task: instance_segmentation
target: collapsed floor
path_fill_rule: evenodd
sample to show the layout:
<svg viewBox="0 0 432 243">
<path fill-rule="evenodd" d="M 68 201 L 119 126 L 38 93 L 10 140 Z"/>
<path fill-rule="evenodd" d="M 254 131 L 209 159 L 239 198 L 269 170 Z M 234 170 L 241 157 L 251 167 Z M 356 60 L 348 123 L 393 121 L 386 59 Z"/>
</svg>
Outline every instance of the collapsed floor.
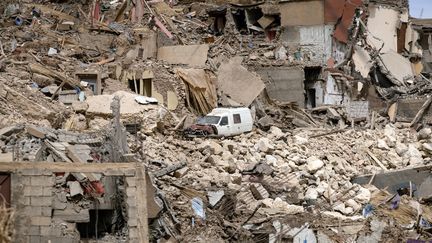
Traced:
<svg viewBox="0 0 432 243">
<path fill-rule="evenodd" d="M 426 96 L 431 91 L 427 60 L 421 60 L 425 68 L 419 71 L 419 42 L 424 42 L 430 27 L 420 24 L 422 38 L 404 39 L 413 28 L 405 15 L 406 1 L 368 1 L 354 9 L 345 4 L 332 25 L 303 27 L 285 26 L 290 8 L 275 9 L 274 2 L 222 5 L 197 2 L 190 3 L 170 1 L 108 1 L 32 4 L 24 2 L 20 4 L 1 3 L 3 34 L 0 38 L 0 161 L 71 163 L 137 162 L 147 167 L 149 176 L 147 195 L 150 242 L 403 242 L 412 239 L 423 240 L 431 237 L 432 212 L 430 208 L 430 167 L 432 148 L 429 107 L 432 99 Z M 36 189 L 22 194 L 30 203 L 25 211 L 15 205 L 15 224 L 26 225 L 25 215 L 35 213 L 40 220 L 33 220 L 28 230 L 16 229 L 34 242 L 61 241 L 133 242 L 137 234 L 134 210 L 130 206 L 139 193 L 129 189 L 125 175 L 112 178 L 102 173 L 53 173 L 29 176 L 43 176 L 48 181 L 37 189 L 25 178 L 19 185 Z M 254 113 L 255 126 L 252 132 L 229 138 L 185 137 L 181 129 L 190 126 L 196 116 L 205 114 L 218 106 L 249 106 Z M 404 34 L 398 32 L 398 51 L 371 40 L 369 35 L 379 35 L 379 29 L 372 29 L 374 21 L 388 15 L 409 26 Z M 334 30 L 334 39 L 346 41 L 329 43 L 326 35 Z M 292 36 L 313 38 L 293 44 Z M 395 67 L 415 65 L 415 72 Z M 364 15 L 382 11 L 386 13 L 372 15 L 367 23 Z M 9 217 L 5 229 L 13 235 Z M 9 175 L 0 173 L 0 182 Z M 344 26 L 347 18 L 352 27 Z"/>
</svg>

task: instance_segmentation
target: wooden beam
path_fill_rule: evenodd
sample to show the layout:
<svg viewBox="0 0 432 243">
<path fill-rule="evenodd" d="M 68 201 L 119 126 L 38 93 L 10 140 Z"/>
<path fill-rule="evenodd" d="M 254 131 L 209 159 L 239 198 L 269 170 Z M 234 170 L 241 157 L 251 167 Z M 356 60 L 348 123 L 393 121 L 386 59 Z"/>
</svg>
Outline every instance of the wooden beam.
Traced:
<svg viewBox="0 0 432 243">
<path fill-rule="evenodd" d="M 425 102 L 422 106 L 421 108 L 416 115 L 413 120 L 410 124 L 410 127 L 412 127 L 418 123 L 420 121 L 424 114 L 427 110 L 431 104 L 432 102 L 432 96 L 430 96 Z"/>
<path fill-rule="evenodd" d="M 367 152 L 370 157 L 375 161 L 375 163 L 385 171 L 389 171 L 388 170 L 376 156 L 369 150 Z"/>
<path fill-rule="evenodd" d="M 7 172 L 14 173 L 19 172 L 23 170 L 30 170 L 34 169 L 55 172 L 65 172 L 72 173 L 76 172 L 89 173 L 101 173 L 107 176 L 135 176 L 135 169 L 136 171 L 135 163 L 91 163 L 81 164 L 62 162 L 0 162 L 0 172 Z"/>
<path fill-rule="evenodd" d="M 144 166 L 140 163 L 136 163 L 136 169 L 137 173 L 136 178 L 136 183 L 137 181 L 136 188 L 137 192 L 136 194 L 137 204 L 138 222 L 139 242 L 145 243 L 149 242 L 148 233 L 148 216 L 147 197 L 147 193 L 146 176 L 148 176 Z"/>
</svg>

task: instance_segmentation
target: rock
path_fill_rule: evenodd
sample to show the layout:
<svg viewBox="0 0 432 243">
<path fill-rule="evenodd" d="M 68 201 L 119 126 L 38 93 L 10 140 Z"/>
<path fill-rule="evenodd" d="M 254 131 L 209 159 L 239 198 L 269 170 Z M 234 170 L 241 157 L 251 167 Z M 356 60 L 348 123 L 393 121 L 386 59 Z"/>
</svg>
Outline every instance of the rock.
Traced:
<svg viewBox="0 0 432 243">
<path fill-rule="evenodd" d="M 185 166 L 187 167 L 184 167 L 180 169 L 175 171 L 174 173 L 174 177 L 179 178 L 181 178 L 185 176 L 190 169 L 188 168 L 190 167 Z"/>
<path fill-rule="evenodd" d="M 363 207 L 353 199 L 348 199 L 345 203 L 346 205 L 350 207 L 355 211 L 357 211 L 361 209 Z"/>
<path fill-rule="evenodd" d="M 397 142 L 399 143 L 396 143 L 395 150 L 398 155 L 402 157 L 403 157 L 406 152 L 408 151 L 408 147 L 405 144 L 401 143 Z"/>
<path fill-rule="evenodd" d="M 277 48 L 274 51 L 274 55 L 277 60 L 287 60 L 288 56 L 287 55 L 287 51 L 285 47 L 283 46 L 281 46 Z"/>
<path fill-rule="evenodd" d="M 217 204 L 223 197 L 225 195 L 223 190 L 218 190 L 220 191 L 209 191 L 207 194 L 210 206 L 213 207 L 217 205 Z"/>
<path fill-rule="evenodd" d="M 33 125 L 30 125 L 26 126 L 26 129 L 27 133 L 35 137 L 40 138 L 45 138 L 46 132 L 42 129 Z"/>
<path fill-rule="evenodd" d="M 317 189 L 313 188 L 308 188 L 308 189 L 305 194 L 304 199 L 307 200 L 317 200 L 318 198 L 318 194 L 319 196 Z"/>
<path fill-rule="evenodd" d="M 379 149 L 388 150 L 390 149 L 386 142 L 384 142 L 386 141 L 382 139 L 378 139 L 377 142 L 377 146 Z"/>
<path fill-rule="evenodd" d="M 82 114 L 77 114 L 73 115 L 66 121 L 64 126 L 66 130 L 79 131 L 83 131 L 87 129 L 88 128 L 87 123 L 86 117 Z"/>
<path fill-rule="evenodd" d="M 411 158 L 415 157 L 420 158 L 422 157 L 422 154 L 421 153 L 414 144 L 409 144 L 408 147 L 408 149 L 406 153 L 405 154 L 406 157 Z"/>
<path fill-rule="evenodd" d="M 267 155 L 265 156 L 266 162 L 269 165 L 273 165 L 271 166 L 277 167 L 278 162 L 277 158 L 273 157 L 275 156 L 269 155 Z"/>
<path fill-rule="evenodd" d="M 313 173 L 320 169 L 324 166 L 324 162 L 316 157 L 314 156 L 308 158 L 306 164 L 306 168 L 308 172 Z"/>
<path fill-rule="evenodd" d="M 277 138 L 280 138 L 285 136 L 285 135 L 282 131 L 282 130 L 277 127 L 273 126 L 272 125 L 269 131 L 269 132 Z"/>
<path fill-rule="evenodd" d="M 288 204 L 287 202 L 278 197 L 277 196 L 274 200 L 272 206 L 271 204 L 271 208 L 275 208 L 280 210 L 284 212 L 286 214 L 292 215 L 295 214 L 302 213 L 304 212 L 304 208 L 301 206 Z"/>
<path fill-rule="evenodd" d="M 236 184 L 241 185 L 242 179 L 242 174 L 238 173 L 235 173 L 230 175 L 230 179 L 233 184 Z"/>
<path fill-rule="evenodd" d="M 432 151 L 432 143 L 423 143 L 422 146 L 423 151 L 427 151 L 425 152 L 431 153 Z"/>
<path fill-rule="evenodd" d="M 431 128 L 424 128 L 420 130 L 417 134 L 418 141 L 419 140 L 423 140 L 431 138 L 432 130 Z"/>
<path fill-rule="evenodd" d="M 303 137 L 299 135 L 295 135 L 294 138 L 294 143 L 298 145 L 302 145 L 308 143 L 308 139 L 307 137 Z"/>
<path fill-rule="evenodd" d="M 385 127 L 384 132 L 384 136 L 385 134 L 386 138 L 390 144 L 396 143 L 397 139 L 396 131 L 394 126 L 391 124 L 387 124 Z"/>
<path fill-rule="evenodd" d="M 369 202 L 371 198 L 371 193 L 368 189 L 361 187 L 359 187 L 359 189 L 358 193 L 354 198 L 354 200 L 362 204 L 365 204 Z"/>
<path fill-rule="evenodd" d="M 76 112 L 81 113 L 85 113 L 89 106 L 86 102 L 74 101 L 72 103 L 72 109 Z"/>
<path fill-rule="evenodd" d="M 54 84 L 54 79 L 51 78 L 40 74 L 34 73 L 33 72 L 32 81 L 38 84 L 40 88 L 41 87 L 45 87 Z"/>
<path fill-rule="evenodd" d="M 273 51 L 269 51 L 264 53 L 263 52 L 264 57 L 269 58 L 274 58 L 274 54 Z"/>
<path fill-rule="evenodd" d="M 77 181 L 70 181 L 68 182 L 67 183 L 68 188 L 69 186 L 70 191 L 69 193 L 71 197 L 73 197 L 77 195 L 83 195 L 84 193 L 83 189 L 81 187 L 80 183 Z"/>
<path fill-rule="evenodd" d="M 334 204 L 333 209 L 335 211 L 337 211 L 341 213 L 345 214 L 345 204 L 341 202 L 338 202 Z"/>
<path fill-rule="evenodd" d="M 224 149 L 219 144 L 214 141 L 210 141 L 207 145 L 210 149 L 211 153 L 217 155 L 221 155 L 224 151 Z"/>
<path fill-rule="evenodd" d="M 260 152 L 268 153 L 273 151 L 274 150 L 274 146 L 271 144 L 269 139 L 264 137 L 260 139 L 256 145 L 255 143 L 255 149 Z"/>
<path fill-rule="evenodd" d="M 250 188 L 251 191 L 254 197 L 258 200 L 260 200 L 265 199 L 269 197 L 269 194 L 267 190 L 259 183 L 251 183 Z"/>
<path fill-rule="evenodd" d="M 107 127 L 110 123 L 111 122 L 102 118 L 95 118 L 89 122 L 89 128 L 92 130 L 101 130 Z"/>
</svg>

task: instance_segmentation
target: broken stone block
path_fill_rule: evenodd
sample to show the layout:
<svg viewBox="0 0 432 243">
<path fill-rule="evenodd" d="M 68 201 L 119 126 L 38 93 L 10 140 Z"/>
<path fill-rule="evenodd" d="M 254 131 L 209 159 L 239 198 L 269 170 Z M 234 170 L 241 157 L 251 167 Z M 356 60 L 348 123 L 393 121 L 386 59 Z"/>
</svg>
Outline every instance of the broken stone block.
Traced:
<svg viewBox="0 0 432 243">
<path fill-rule="evenodd" d="M 267 155 L 265 156 L 266 162 L 269 166 L 270 165 L 277 167 L 277 162 L 278 162 L 277 158 L 273 157 L 275 156 L 269 155 Z"/>
<path fill-rule="evenodd" d="M 386 142 L 384 142 L 386 141 L 382 139 L 378 139 L 377 142 L 377 147 L 380 149 L 384 150 L 388 150 L 390 149 Z"/>
<path fill-rule="evenodd" d="M 44 130 L 33 125 L 30 125 L 26 127 L 27 133 L 35 137 L 40 138 L 45 138 L 46 133 L 43 131 Z"/>
<path fill-rule="evenodd" d="M 74 101 L 72 103 L 72 109 L 76 112 L 81 113 L 85 113 L 87 110 L 89 106 L 86 102 Z"/>
<path fill-rule="evenodd" d="M 269 132 L 277 138 L 280 138 L 285 136 L 285 135 L 280 128 L 273 126 L 272 125 L 269 131 Z"/>
<path fill-rule="evenodd" d="M 408 149 L 407 145 L 398 142 L 397 144 L 396 142 L 395 150 L 398 155 L 402 157 L 408 150 Z"/>
<path fill-rule="evenodd" d="M 210 150 L 213 154 L 217 155 L 221 155 L 224 151 L 222 147 L 222 146 L 217 143 L 213 141 L 210 141 L 208 144 L 209 148 L 210 146 Z"/>
<path fill-rule="evenodd" d="M 66 183 L 70 190 L 70 196 L 73 197 L 77 195 L 83 195 L 84 193 L 83 189 L 81 187 L 80 183 L 77 181 L 70 181 Z"/>
<path fill-rule="evenodd" d="M 299 135 L 295 135 L 294 138 L 294 143 L 300 145 L 302 145 L 308 143 L 308 139 L 307 137 L 303 137 Z"/>
<path fill-rule="evenodd" d="M 53 219 L 61 219 L 67 222 L 76 223 L 85 223 L 90 222 L 90 218 L 89 209 L 76 208 L 75 209 L 73 205 L 69 204 L 68 204 L 66 209 L 62 210 L 53 210 Z"/>
<path fill-rule="evenodd" d="M 273 151 L 274 150 L 274 146 L 271 144 L 269 139 L 267 138 L 262 138 L 257 142 L 259 143 L 255 144 L 255 149 L 260 152 L 268 153 Z"/>
<path fill-rule="evenodd" d="M 313 173 L 320 169 L 324 166 L 324 162 L 316 157 L 314 156 L 307 158 L 307 162 L 306 167 L 308 172 Z"/>
<path fill-rule="evenodd" d="M 348 199 L 345 203 L 346 205 L 350 207 L 355 211 L 357 211 L 361 209 L 363 207 L 353 199 Z"/>
<path fill-rule="evenodd" d="M 250 189 L 254 197 L 258 200 L 260 200 L 265 199 L 269 197 L 269 194 L 267 190 L 259 183 L 253 183 L 250 185 Z"/>
<path fill-rule="evenodd" d="M 184 167 L 180 169 L 175 171 L 174 173 L 174 177 L 179 178 L 180 178 L 184 177 L 189 170 L 189 167 Z"/>
<path fill-rule="evenodd" d="M 313 188 L 308 188 L 308 189 L 305 194 L 304 199 L 307 200 L 317 200 L 318 198 L 319 193 L 318 193 L 317 189 Z"/>
<path fill-rule="evenodd" d="M 10 126 L 2 128 L 0 130 L 0 136 L 10 136 L 11 134 L 16 133 L 22 130 L 24 128 L 21 126 Z"/>
<path fill-rule="evenodd" d="M 417 134 L 418 141 L 419 140 L 423 140 L 428 139 L 430 138 L 432 133 L 432 129 L 430 128 L 424 128 L 420 130 Z"/>
<path fill-rule="evenodd" d="M 369 202 L 371 198 L 371 193 L 368 189 L 361 187 L 360 186 L 358 193 L 354 198 L 354 200 L 362 204 L 365 204 Z"/>
<path fill-rule="evenodd" d="M 209 191 L 207 194 L 209 200 L 209 204 L 211 207 L 215 207 L 218 203 L 222 199 L 224 195 L 224 191 L 222 190 L 218 190 L 220 191 Z"/>
<path fill-rule="evenodd" d="M 278 197 L 276 197 L 273 202 L 271 206 L 271 208 L 277 209 L 281 211 L 286 214 L 292 215 L 305 212 L 304 211 L 304 208 L 301 206 L 289 204 L 285 201 Z"/>
</svg>

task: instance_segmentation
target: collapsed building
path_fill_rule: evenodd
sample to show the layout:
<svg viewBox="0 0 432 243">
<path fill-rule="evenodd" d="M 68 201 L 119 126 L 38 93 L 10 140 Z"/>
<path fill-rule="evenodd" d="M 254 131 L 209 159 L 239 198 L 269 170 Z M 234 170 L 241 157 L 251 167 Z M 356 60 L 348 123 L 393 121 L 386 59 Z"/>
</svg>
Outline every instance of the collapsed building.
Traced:
<svg viewBox="0 0 432 243">
<path fill-rule="evenodd" d="M 408 1 L 366 0 L 216 1 L 186 1 L 140 0 L 84 1 L 46 1 L 42 3 L 5 1 L 0 4 L 2 34 L 0 40 L 0 242 L 284 242 L 393 242 L 397 241 L 420 242 L 430 238 L 432 219 L 430 207 L 430 156 L 432 152 L 432 131 L 429 127 L 431 99 L 430 20 L 410 18 Z M 198 116 L 207 114 L 217 107 L 249 107 L 253 114 L 255 126 L 252 132 L 229 138 L 183 137 L 183 131 Z"/>
</svg>

